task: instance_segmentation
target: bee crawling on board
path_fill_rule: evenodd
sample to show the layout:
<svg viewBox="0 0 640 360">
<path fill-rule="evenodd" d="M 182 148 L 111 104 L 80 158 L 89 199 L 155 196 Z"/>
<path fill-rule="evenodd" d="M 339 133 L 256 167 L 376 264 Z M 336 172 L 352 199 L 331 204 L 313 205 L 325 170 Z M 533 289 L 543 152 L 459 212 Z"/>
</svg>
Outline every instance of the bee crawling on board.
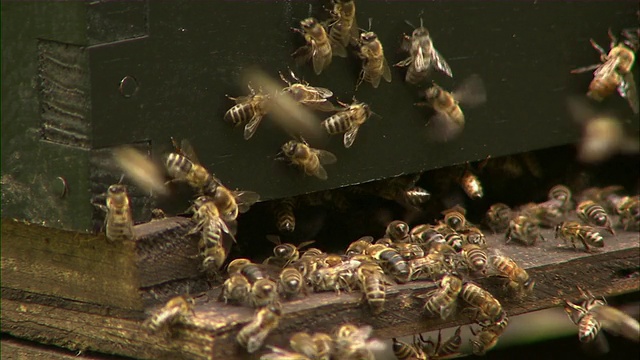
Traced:
<svg viewBox="0 0 640 360">
<path fill-rule="evenodd" d="M 331 10 L 332 22 L 329 26 L 329 36 L 332 48 L 333 55 L 345 58 L 347 57 L 346 47 L 350 44 L 355 45 L 357 41 L 358 33 L 358 27 L 355 15 L 356 9 L 355 0 L 332 0 L 334 8 Z"/>
<path fill-rule="evenodd" d="M 180 322 L 184 322 L 188 320 L 189 315 L 195 315 L 193 308 L 195 301 L 191 296 L 182 295 L 170 299 L 164 306 L 153 313 L 142 325 L 151 332 L 155 333 L 163 329 L 167 329 L 172 325 Z"/>
<path fill-rule="evenodd" d="M 603 207 L 590 200 L 586 200 L 579 203 L 576 208 L 576 212 L 580 220 L 587 224 L 592 226 L 605 228 L 607 231 L 613 235 L 615 235 L 615 231 L 613 230 L 611 218 L 604 209 Z"/>
<path fill-rule="evenodd" d="M 257 310 L 252 320 L 241 329 L 236 337 L 237 342 L 242 346 L 245 347 L 248 353 L 253 353 L 262 347 L 264 341 L 269 334 L 278 327 L 280 319 L 282 315 L 282 309 L 280 304 L 276 302 L 263 307 Z"/>
<path fill-rule="evenodd" d="M 369 82 L 373 88 L 378 88 L 381 79 L 383 79 L 387 82 L 391 82 L 391 74 L 389 66 L 385 57 L 382 45 L 377 36 L 374 32 L 368 31 L 360 34 L 358 45 L 359 49 L 358 56 L 363 60 L 362 69 L 360 73 L 358 82 L 356 85 L 356 90 L 363 81 Z"/>
<path fill-rule="evenodd" d="M 193 219 L 197 225 L 187 234 L 192 234 L 197 232 L 201 232 L 201 238 L 198 246 L 203 258 L 202 269 L 216 275 L 219 268 L 221 268 L 229 253 L 232 243 L 236 241 L 235 238 L 220 214 L 217 206 L 212 198 L 203 195 L 197 198 L 192 205 Z"/>
<path fill-rule="evenodd" d="M 354 97 L 353 103 L 349 105 L 339 102 L 343 107 L 340 111 L 324 120 L 320 125 L 331 135 L 344 133 L 343 142 L 346 149 L 352 146 L 358 133 L 360 126 L 366 122 L 367 120 L 373 113 L 370 109 L 369 105 L 361 102 L 357 102 Z"/>
<path fill-rule="evenodd" d="M 328 151 L 310 147 L 304 140 L 290 140 L 281 147 L 281 154 L 293 164 L 301 168 L 306 175 L 314 176 L 322 180 L 326 180 L 328 177 L 327 173 L 323 165 L 332 164 L 338 161 L 334 154 Z M 283 159 L 281 156 L 279 159 Z"/>
<path fill-rule="evenodd" d="M 581 223 L 570 221 L 566 221 L 557 225 L 555 229 L 555 237 L 563 239 L 564 242 L 570 241 L 574 249 L 577 249 L 576 245 L 576 241 L 580 241 L 584 246 L 586 252 L 591 252 L 591 247 L 600 248 L 604 247 L 604 242 L 603 238 L 597 230 L 597 229 L 590 226 L 579 224 Z"/>
<path fill-rule="evenodd" d="M 94 204 L 100 209 L 106 212 L 104 228 L 107 239 L 114 241 L 133 240 L 135 236 L 134 226 L 130 202 L 125 184 L 112 184 L 107 190 L 106 197 L 106 205 L 100 204 Z"/>
<path fill-rule="evenodd" d="M 594 77 L 589 86 L 587 96 L 593 100 L 600 101 L 609 96 L 616 90 L 621 96 L 627 100 L 634 114 L 640 113 L 640 101 L 638 97 L 637 87 L 631 71 L 635 61 L 634 49 L 627 47 L 631 42 L 627 44 L 623 42 L 619 42 L 609 28 L 608 33 L 610 40 L 610 49 L 608 53 L 592 39 L 590 39 L 591 45 L 600 55 L 600 63 L 572 70 L 571 73 L 575 74 L 595 70 L 593 73 Z"/>
<path fill-rule="evenodd" d="M 518 215 L 513 218 L 509 223 L 509 227 L 505 235 L 506 244 L 514 240 L 528 246 L 534 246 L 538 239 L 545 240 L 540 232 L 540 228 L 536 220 L 528 216 Z"/>
<path fill-rule="evenodd" d="M 330 65 L 333 55 L 331 43 L 328 35 L 323 25 L 314 18 L 311 17 L 300 21 L 301 29 L 293 28 L 292 30 L 303 35 L 307 43 L 295 51 L 292 55 L 298 64 L 306 63 L 311 60 L 316 75 L 320 75 L 324 69 Z"/>
<path fill-rule="evenodd" d="M 283 268 L 298 260 L 300 256 L 299 249 L 307 246 L 315 242 L 314 240 L 306 241 L 296 245 L 289 243 L 282 243 L 279 236 L 274 236 L 268 235 L 267 238 L 268 240 L 276 245 L 274 248 L 273 253 L 274 255 L 268 258 L 263 263 Z"/>
</svg>

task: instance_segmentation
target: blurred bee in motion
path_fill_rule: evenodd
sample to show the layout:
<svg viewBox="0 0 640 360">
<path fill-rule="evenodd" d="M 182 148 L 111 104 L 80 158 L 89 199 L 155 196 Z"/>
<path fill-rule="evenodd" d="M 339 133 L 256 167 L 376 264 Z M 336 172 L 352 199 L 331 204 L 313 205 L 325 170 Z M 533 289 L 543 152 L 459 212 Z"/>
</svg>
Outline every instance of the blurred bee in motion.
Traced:
<svg viewBox="0 0 640 360">
<path fill-rule="evenodd" d="M 290 233 L 295 230 L 296 223 L 295 212 L 294 212 L 297 202 L 296 198 L 290 197 L 289 198 L 285 198 L 272 202 L 273 210 L 276 221 L 276 226 L 280 232 L 285 232 Z"/>
<path fill-rule="evenodd" d="M 579 203 L 576 209 L 576 213 L 580 219 L 587 224 L 592 225 L 598 227 L 603 227 L 612 234 L 615 235 L 615 232 L 612 227 L 611 219 L 606 212 L 603 207 L 590 200 Z"/>
<path fill-rule="evenodd" d="M 410 53 L 410 56 L 404 60 L 394 65 L 398 67 L 408 67 L 405 79 L 406 82 L 416 85 L 424 81 L 427 77 L 431 69 L 434 68 L 442 72 L 452 78 L 452 72 L 444 57 L 436 50 L 434 46 L 428 30 L 423 25 L 423 20 L 420 18 L 420 27 L 416 28 L 412 25 L 415 29 L 412 33 L 411 38 L 405 35 L 403 41 L 401 49 Z"/>
<path fill-rule="evenodd" d="M 334 21 L 330 26 L 329 36 L 334 56 L 347 57 L 347 53 L 346 48 L 350 43 L 355 45 L 358 34 L 358 27 L 356 21 L 355 14 L 356 8 L 354 0 L 331 0 L 334 6 L 331 12 Z"/>
<path fill-rule="evenodd" d="M 101 209 L 106 211 L 105 224 L 105 233 L 107 238 L 112 241 L 134 240 L 135 234 L 132 213 L 130 205 L 130 201 L 127 193 L 126 186 L 121 184 L 115 184 L 108 187 L 106 198 L 106 206 L 101 204 L 95 204 Z"/>
<path fill-rule="evenodd" d="M 512 259 L 499 253 L 496 249 L 489 257 L 489 262 L 492 268 L 498 276 L 502 277 L 506 280 L 505 287 L 516 294 L 520 295 L 532 292 L 535 282 L 534 280 L 530 278 L 527 272 L 522 268 Z"/>
<path fill-rule="evenodd" d="M 307 246 L 315 242 L 314 240 L 303 242 L 298 245 L 287 243 L 282 243 L 279 236 L 267 236 L 267 239 L 272 242 L 276 245 L 273 250 L 274 255 L 266 259 L 263 263 L 279 267 L 285 267 L 294 262 L 298 260 L 300 256 L 299 249 Z"/>
<path fill-rule="evenodd" d="M 384 310 L 384 306 L 386 293 L 385 276 L 384 272 L 380 266 L 374 262 L 364 262 L 357 268 L 357 275 L 360 287 L 364 293 L 373 314 L 379 314 Z"/>
<path fill-rule="evenodd" d="M 353 103 L 350 105 L 338 102 L 345 107 L 340 111 L 326 119 L 321 123 L 322 127 L 331 135 L 341 133 L 345 133 L 343 141 L 345 148 L 348 148 L 352 146 L 358 133 L 360 126 L 365 123 L 372 113 L 372 112 L 367 104 L 358 102 L 354 99 Z"/>
<path fill-rule="evenodd" d="M 528 216 L 518 215 L 509 222 L 509 227 L 505 235 L 506 243 L 508 243 L 515 240 L 529 246 L 535 245 L 536 241 L 540 239 L 544 241 L 544 238 L 540 232 L 540 228 L 537 223 Z"/>
<path fill-rule="evenodd" d="M 260 195 L 252 191 L 231 190 L 227 188 L 218 180 L 214 191 L 211 195 L 215 204 L 218 208 L 221 215 L 222 219 L 228 222 L 236 220 L 239 214 L 247 212 L 252 205 L 259 201 Z"/>
<path fill-rule="evenodd" d="M 201 232 L 201 239 L 199 243 L 199 248 L 201 253 L 204 258 L 203 263 L 203 269 L 209 272 L 216 273 L 226 259 L 230 249 L 231 243 L 228 239 L 235 241 L 234 237 L 227 225 L 220 216 L 218 209 L 213 200 L 207 196 L 200 196 L 194 202 L 192 208 L 194 213 L 193 218 L 197 225 L 187 234 L 192 234 L 197 232 Z"/>
<path fill-rule="evenodd" d="M 263 94 L 262 91 L 256 93 L 252 86 L 248 85 L 250 93 L 249 96 L 244 96 L 236 98 L 226 96 L 237 103 L 227 111 L 224 116 L 225 121 L 232 123 L 235 127 L 245 123 L 244 132 L 244 139 L 249 140 L 255 133 L 264 116 L 268 113 L 272 96 L 268 94 Z"/>
<path fill-rule="evenodd" d="M 612 156 L 619 153 L 625 153 L 632 154 L 640 152 L 640 141 L 637 136 L 629 135 L 623 125 L 622 121 L 606 114 L 598 114 L 587 102 L 582 99 L 576 98 L 568 98 L 568 104 L 569 110 L 575 120 L 582 128 L 582 138 L 578 146 L 578 160 L 587 163 L 599 163 L 606 160 Z"/>
<path fill-rule="evenodd" d="M 256 311 L 253 319 L 241 329 L 236 337 L 237 342 L 242 346 L 246 348 L 248 353 L 253 353 L 261 347 L 268 334 L 277 328 L 282 314 L 282 310 L 279 303 L 272 303 Z"/>
<path fill-rule="evenodd" d="M 470 310 L 476 315 L 471 317 L 477 322 L 481 324 L 486 323 L 498 323 L 503 316 L 504 318 L 504 312 L 500 303 L 492 294 L 474 283 L 468 282 L 462 286 L 462 290 L 460 292 L 460 296 L 465 302 L 471 306 Z"/>
<path fill-rule="evenodd" d="M 554 185 L 550 190 L 548 194 L 549 200 L 558 202 L 558 207 L 565 211 L 569 209 L 571 205 L 572 198 L 572 194 L 571 190 L 567 187 L 563 185 Z"/>
<path fill-rule="evenodd" d="M 298 64 L 302 64 L 311 60 L 313 65 L 314 71 L 316 75 L 320 75 L 324 69 L 328 67 L 332 59 L 332 46 L 326 31 L 322 24 L 313 18 L 308 18 L 300 21 L 301 29 L 292 29 L 300 33 L 304 36 L 306 43 L 292 54 Z"/>
<path fill-rule="evenodd" d="M 440 316 L 442 320 L 448 319 L 454 312 L 456 308 L 458 295 L 460 294 L 463 285 L 462 280 L 459 276 L 451 274 L 450 275 L 446 275 L 439 281 L 439 288 L 432 291 L 426 294 L 427 300 L 423 308 L 431 314 Z"/>
<path fill-rule="evenodd" d="M 330 356 L 331 348 L 333 341 L 331 337 L 327 334 L 321 333 L 317 333 L 312 336 L 307 333 L 299 332 L 291 336 L 289 343 L 291 347 L 295 352 L 291 352 L 286 350 L 271 346 L 268 347 L 274 352 L 262 356 L 260 360 L 329 360 Z"/>
<path fill-rule="evenodd" d="M 436 113 L 430 119 L 427 125 L 433 128 L 431 138 L 436 141 L 448 141 L 458 136 L 464 128 L 465 122 L 465 117 L 460 104 L 470 107 L 477 106 L 486 102 L 486 92 L 482 81 L 480 77 L 476 75 L 472 75 L 463 82 L 460 87 L 453 92 L 449 92 L 434 83 L 433 86 L 426 90 L 425 95 L 427 101 L 415 104 L 421 106 L 429 106 L 433 108 Z"/>
<path fill-rule="evenodd" d="M 338 161 L 335 155 L 328 151 L 319 149 L 311 148 L 305 141 L 290 140 L 282 146 L 281 151 L 284 156 L 293 164 L 301 168 L 306 175 L 314 176 L 322 180 L 326 180 L 328 177 L 323 165 L 332 164 Z"/>
<path fill-rule="evenodd" d="M 635 56 L 634 51 L 630 49 L 623 43 L 619 43 L 610 28 L 608 32 L 610 40 L 610 50 L 608 53 L 592 39 L 590 39 L 591 44 L 594 49 L 599 52 L 601 63 L 588 66 L 572 70 L 571 73 L 576 74 L 594 70 L 594 77 L 589 86 L 589 90 L 586 95 L 595 101 L 601 101 L 617 90 L 621 97 L 626 99 L 635 114 L 640 113 L 640 100 L 639 100 L 635 82 L 631 70 L 635 61 Z"/>
<path fill-rule="evenodd" d="M 385 343 L 376 339 L 369 339 L 373 330 L 371 326 L 358 327 L 350 324 L 345 324 L 338 329 L 334 338 L 334 355 L 336 359 L 353 360 L 374 360 L 375 357 L 371 351 L 382 351 L 386 349 Z"/>
<path fill-rule="evenodd" d="M 481 356 L 496 346 L 500 336 L 504 333 L 508 324 L 508 318 L 504 316 L 496 323 L 481 327 L 481 330 L 476 333 L 471 327 L 471 332 L 475 337 L 469 340 L 472 348 L 472 352 L 474 355 Z"/>
<path fill-rule="evenodd" d="M 584 246 L 586 251 L 590 252 L 592 247 L 600 248 L 604 246 L 604 241 L 602 236 L 593 227 L 582 225 L 578 222 L 566 221 L 558 225 L 555 230 L 555 239 L 560 238 L 565 242 L 570 241 L 573 247 L 576 248 L 576 241 L 580 241 Z"/>
<path fill-rule="evenodd" d="M 335 106 L 327 99 L 333 96 L 333 92 L 325 88 L 311 86 L 307 83 L 297 78 L 295 74 L 290 69 L 290 76 L 298 83 L 292 83 L 280 73 L 280 76 L 283 81 L 288 84 L 288 87 L 284 88 L 283 91 L 290 94 L 296 101 L 314 110 L 326 112 L 331 112 L 336 110 Z"/>
<path fill-rule="evenodd" d="M 220 295 L 219 300 L 227 303 L 241 304 L 245 304 L 249 303 L 249 296 L 251 289 L 251 285 L 245 276 L 237 272 L 230 274 L 228 280 L 227 278 L 223 284 L 222 291 Z"/>
<path fill-rule="evenodd" d="M 356 86 L 356 90 L 363 81 L 369 82 L 374 88 L 377 88 L 382 78 L 387 82 L 391 82 L 391 74 L 389 66 L 385 57 L 382 45 L 376 34 L 370 31 L 361 33 L 358 43 L 359 49 L 358 55 L 363 61 L 362 69 Z"/>
<path fill-rule="evenodd" d="M 609 306 L 604 298 L 599 299 L 595 298 L 591 292 L 578 288 L 584 300 L 581 304 L 576 304 L 566 300 L 564 309 L 571 320 L 578 326 L 579 332 L 579 340 L 582 342 L 590 342 L 595 340 L 602 328 L 615 334 L 620 335 L 634 342 L 640 342 L 640 322 L 621 311 L 613 307 Z"/>
<path fill-rule="evenodd" d="M 179 146 L 173 138 L 171 138 L 173 145 L 178 153 L 171 153 L 167 156 L 165 165 L 168 174 L 174 179 L 170 181 L 178 181 L 185 182 L 193 188 L 200 194 L 212 194 L 219 183 L 219 180 L 200 164 L 194 149 L 187 139 L 183 139 Z"/>
<path fill-rule="evenodd" d="M 640 229 L 640 196 L 624 196 L 619 202 L 616 210 L 620 216 L 620 220 L 622 224 L 625 231 L 630 230 L 636 230 Z"/>
<path fill-rule="evenodd" d="M 457 180 L 462 189 L 465 193 L 470 199 L 475 200 L 482 198 L 484 195 L 484 191 L 481 183 L 478 177 L 472 170 L 471 165 L 467 162 L 466 166 L 464 167 L 460 176 Z M 480 162 L 477 167 L 478 172 L 482 171 L 489 161 L 490 157 L 488 157 Z"/>
<path fill-rule="evenodd" d="M 191 315 L 195 315 L 193 308 L 195 301 L 189 296 L 183 295 L 182 296 L 178 296 L 171 299 L 161 308 L 155 312 L 143 323 L 143 327 L 147 328 L 150 332 L 155 333 L 162 329 L 167 329 L 173 324 L 181 322 L 186 322 L 190 314 Z"/>
<path fill-rule="evenodd" d="M 123 146 L 114 150 L 114 157 L 118 165 L 125 173 L 129 177 L 141 188 L 154 194 L 166 195 L 168 191 L 164 181 L 164 175 L 161 169 L 143 153 L 133 147 L 127 146 Z"/>
</svg>

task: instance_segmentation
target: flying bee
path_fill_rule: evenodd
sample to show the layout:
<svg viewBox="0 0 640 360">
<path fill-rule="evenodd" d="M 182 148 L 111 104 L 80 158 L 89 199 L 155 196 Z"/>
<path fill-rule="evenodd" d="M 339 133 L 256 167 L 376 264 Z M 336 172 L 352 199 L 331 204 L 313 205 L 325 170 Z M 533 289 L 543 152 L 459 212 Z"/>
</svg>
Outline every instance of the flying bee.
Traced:
<svg viewBox="0 0 640 360">
<path fill-rule="evenodd" d="M 249 303 L 249 296 L 251 289 L 251 285 L 245 276 L 237 272 L 230 274 L 228 280 L 227 278 L 223 284 L 222 291 L 220 295 L 220 300 L 226 303 L 246 304 Z"/>
<path fill-rule="evenodd" d="M 203 265 L 203 270 L 216 272 L 222 265 L 226 259 L 232 243 L 224 240 L 229 239 L 235 242 L 235 239 L 227 225 L 220 216 L 218 209 L 213 200 L 209 197 L 204 195 L 197 198 L 192 206 L 194 214 L 193 218 L 197 225 L 187 234 L 191 234 L 200 231 L 201 233 L 201 239 L 199 243 L 199 248 L 204 258 Z"/>
<path fill-rule="evenodd" d="M 164 196 L 168 193 L 167 188 L 164 183 L 164 176 L 160 168 L 144 154 L 135 148 L 128 146 L 123 146 L 114 150 L 114 157 L 120 168 L 140 187 L 152 193 L 156 193 Z"/>
<path fill-rule="evenodd" d="M 584 246 L 586 251 L 590 253 L 590 246 L 598 248 L 604 247 L 604 241 L 601 235 L 593 227 L 582 225 L 579 222 L 565 221 L 556 226 L 555 231 L 555 238 L 562 238 L 564 242 L 571 241 L 572 246 L 576 248 L 575 241 L 580 241 Z"/>
<path fill-rule="evenodd" d="M 292 298 L 295 297 L 302 292 L 306 293 L 305 280 L 299 270 L 294 267 L 286 267 L 281 271 L 278 283 L 278 292 L 288 298 Z"/>
<path fill-rule="evenodd" d="M 273 209 L 274 215 L 276 219 L 276 223 L 277 227 L 280 232 L 286 232 L 290 233 L 295 230 L 296 220 L 294 211 L 297 204 L 296 198 L 288 197 L 273 202 Z"/>
<path fill-rule="evenodd" d="M 306 45 L 302 46 L 292 54 L 298 64 L 302 64 L 311 60 L 313 65 L 314 71 L 316 75 L 320 75 L 324 69 L 328 67 L 331 62 L 333 56 L 331 43 L 324 27 L 315 18 L 308 18 L 300 21 L 301 29 L 292 29 L 303 35 L 306 41 Z"/>
<path fill-rule="evenodd" d="M 365 188 L 373 194 L 387 200 L 395 201 L 402 205 L 419 209 L 431 198 L 431 194 L 425 189 L 415 185 L 420 178 L 420 174 L 416 174 L 412 175 L 408 175 L 395 177 L 379 181 L 372 182 L 361 186 Z"/>
<path fill-rule="evenodd" d="M 481 246 L 486 246 L 486 239 L 484 235 L 481 230 L 476 227 L 469 227 L 461 231 L 460 230 L 460 234 L 463 238 L 466 244 L 471 244 Z"/>
<path fill-rule="evenodd" d="M 133 225 L 133 220 L 129 198 L 127 194 L 126 186 L 121 184 L 110 185 L 107 191 L 106 206 L 107 214 L 105 220 L 105 232 L 108 239 L 114 241 L 131 240 L 135 238 L 135 233 Z"/>
<path fill-rule="evenodd" d="M 402 50 L 411 53 L 408 58 L 394 65 L 398 67 L 408 67 L 405 79 L 406 82 L 416 85 L 424 81 L 427 77 L 431 69 L 434 68 L 442 72 L 452 78 L 452 72 L 446 61 L 434 47 L 428 30 L 423 25 L 423 20 L 420 18 L 420 27 L 414 29 L 410 38 L 405 35 L 402 46 Z"/>
<path fill-rule="evenodd" d="M 452 229 L 456 231 L 462 230 L 466 227 L 467 223 L 465 216 L 466 210 L 457 204 L 455 207 L 446 210 L 441 213 L 444 215 L 444 223 L 448 225 Z"/>
<path fill-rule="evenodd" d="M 336 359 L 353 360 L 374 360 L 375 357 L 371 351 L 383 351 L 387 346 L 381 341 L 374 339 L 370 339 L 373 328 L 369 326 L 358 327 L 351 324 L 346 324 L 337 329 L 334 339 L 334 353 Z"/>
<path fill-rule="evenodd" d="M 180 181 L 185 182 L 193 188 L 200 194 L 209 194 L 213 192 L 220 181 L 200 164 L 194 149 L 188 140 L 183 139 L 179 145 L 172 137 L 172 142 L 178 153 L 171 153 L 167 156 L 165 164 L 167 172 L 174 179 L 171 181 Z"/>
<path fill-rule="evenodd" d="M 463 190 L 469 198 L 474 199 L 481 199 L 484 195 L 482 184 L 476 174 L 474 174 L 470 169 L 466 169 L 458 181 Z"/>
<path fill-rule="evenodd" d="M 290 140 L 282 146 L 281 150 L 285 157 L 293 164 L 301 168 L 306 175 L 315 176 L 322 180 L 326 180 L 328 176 L 323 166 L 324 165 L 336 163 L 337 159 L 334 154 L 325 150 L 312 148 L 305 142 L 294 140 Z"/>
<path fill-rule="evenodd" d="M 410 275 L 409 266 L 406 260 L 401 256 L 397 250 L 379 244 L 375 244 L 367 248 L 367 254 L 373 257 L 378 263 L 381 266 L 391 274 L 400 282 L 404 282 L 408 281 Z"/>
<path fill-rule="evenodd" d="M 358 44 L 359 48 L 358 56 L 363 60 L 362 68 L 356 88 L 364 81 L 369 82 L 374 88 L 378 87 L 382 77 L 387 82 L 391 82 L 391 74 L 389 66 L 385 57 L 382 45 L 376 34 L 370 31 L 361 33 Z"/>
<path fill-rule="evenodd" d="M 508 319 L 505 314 L 497 323 L 482 327 L 480 331 L 476 333 L 471 329 L 472 333 L 475 337 L 470 340 L 473 354 L 479 356 L 483 355 L 497 345 L 499 338 L 505 330 L 508 325 Z"/>
<path fill-rule="evenodd" d="M 509 227 L 507 230 L 505 237 L 507 244 L 513 240 L 523 243 L 524 245 L 531 246 L 535 244 L 538 239 L 544 240 L 544 239 L 540 232 L 540 228 L 536 222 L 527 216 L 519 215 L 512 219 L 509 223 Z"/>
<path fill-rule="evenodd" d="M 166 329 L 173 324 L 187 321 L 189 315 L 195 315 L 193 308 L 195 304 L 194 299 L 189 296 L 181 295 L 183 296 L 178 296 L 171 299 L 161 308 L 155 312 L 143 323 L 143 327 L 147 328 L 151 332 L 157 332 L 161 329 Z"/>
<path fill-rule="evenodd" d="M 504 256 L 494 251 L 489 257 L 489 262 L 492 269 L 496 271 L 497 275 L 506 278 L 506 288 L 518 294 L 529 293 L 532 291 L 535 284 L 535 281 L 529 277 L 528 273 L 522 268 L 512 259 L 510 257 Z"/>
<path fill-rule="evenodd" d="M 346 149 L 352 146 L 358 133 L 360 126 L 365 123 L 372 113 L 372 112 L 367 104 L 358 102 L 354 98 L 354 102 L 350 105 L 340 103 L 344 108 L 335 114 L 329 117 L 322 122 L 321 125 L 330 135 L 341 133 L 345 133 L 343 140 L 343 142 Z"/>
<path fill-rule="evenodd" d="M 559 202 L 559 207 L 564 210 L 567 210 L 570 205 L 572 199 L 572 195 L 571 190 L 567 187 L 563 185 L 554 185 L 550 190 L 548 194 L 549 200 L 554 200 Z"/>
<path fill-rule="evenodd" d="M 461 257 L 466 268 L 473 274 L 485 274 L 488 261 L 488 255 L 486 251 L 480 247 L 476 245 L 471 244 L 467 244 L 462 247 Z"/>
<path fill-rule="evenodd" d="M 441 87 L 434 83 L 433 86 L 426 90 L 425 95 L 427 102 L 419 103 L 415 104 L 423 106 L 427 105 L 433 108 L 435 113 L 426 125 L 433 126 L 433 139 L 446 142 L 454 138 L 460 134 L 464 128 L 465 122 L 465 117 L 460 104 L 470 107 L 477 106 L 486 102 L 486 94 L 483 83 L 480 77 L 476 75 L 472 75 L 463 82 L 459 88 L 452 92 L 448 92 Z"/>
<path fill-rule="evenodd" d="M 357 275 L 360 287 L 364 293 L 373 314 L 377 314 L 383 311 L 385 300 L 386 289 L 383 269 L 377 264 L 373 262 L 365 262 L 360 265 L 357 270 Z"/>
<path fill-rule="evenodd" d="M 591 292 L 578 288 L 584 300 L 581 304 L 576 304 L 569 301 L 565 300 L 565 310 L 569 317 L 579 328 L 579 338 L 581 342 L 589 342 L 594 340 L 602 328 L 615 334 L 624 336 L 626 338 L 635 342 L 640 342 L 640 322 L 621 311 L 613 307 L 609 306 L 604 298 L 599 299 L 595 298 Z"/>
<path fill-rule="evenodd" d="M 279 236 L 267 236 L 268 239 L 276 245 L 273 250 L 274 256 L 270 257 L 263 262 L 266 264 L 272 265 L 283 268 L 294 262 L 298 260 L 300 256 L 299 249 L 300 249 L 315 242 L 313 240 L 300 243 L 299 245 L 296 245 L 288 243 L 281 243 Z"/>
<path fill-rule="evenodd" d="M 356 255 L 365 254 L 368 247 L 372 245 L 373 237 L 369 236 L 365 236 L 360 238 L 349 245 L 345 254 L 350 257 Z"/>
<path fill-rule="evenodd" d="M 640 196 L 626 196 L 621 198 L 616 207 L 616 211 L 620 216 L 620 220 L 626 232 L 629 229 L 640 229 Z"/>
<path fill-rule="evenodd" d="M 249 140 L 255 133 L 264 116 L 269 112 L 269 107 L 272 100 L 272 95 L 262 93 L 262 91 L 256 92 L 251 85 L 248 85 L 249 91 L 249 95 L 236 98 L 226 96 L 231 100 L 235 101 L 237 103 L 227 111 L 224 116 L 224 120 L 236 126 L 243 124 L 245 124 L 244 131 L 244 139 Z"/>
<path fill-rule="evenodd" d="M 280 73 L 280 76 L 283 81 L 288 84 L 288 87 L 284 88 L 283 91 L 290 94 L 295 101 L 312 109 L 325 112 L 331 112 L 336 110 L 335 106 L 327 100 L 334 95 L 329 89 L 318 87 L 314 87 L 296 77 L 294 73 L 290 71 L 291 77 L 298 83 L 292 83 Z"/>
<path fill-rule="evenodd" d="M 409 226 L 406 222 L 398 220 L 394 220 L 388 224 L 386 229 L 385 236 L 389 238 L 395 242 L 405 242 L 409 241 L 409 230 L 410 230 Z"/>
<path fill-rule="evenodd" d="M 572 70 L 571 73 L 581 73 L 594 70 L 594 77 L 589 86 L 589 90 L 586 95 L 595 101 L 601 101 L 617 90 L 621 97 L 626 99 L 635 115 L 640 112 L 640 105 L 635 83 L 631 69 L 634 65 L 635 59 L 634 51 L 630 49 L 621 42 L 619 43 L 609 28 L 608 34 L 610 39 L 610 49 L 608 53 L 592 39 L 590 39 L 591 44 L 594 49 L 599 52 L 601 63 Z"/>
<path fill-rule="evenodd" d="M 448 319 L 454 312 L 456 308 L 458 295 L 462 288 L 462 280 L 458 275 L 450 274 L 445 276 L 440 280 L 438 289 L 433 290 L 426 294 L 427 300 L 423 308 L 431 314 L 440 316 L 442 320 Z"/>
<path fill-rule="evenodd" d="M 598 227 L 602 227 L 606 229 L 612 234 L 615 235 L 615 232 L 612 227 L 611 219 L 606 212 L 603 207 L 590 200 L 579 203 L 576 209 L 576 213 L 581 220 L 586 223 Z"/>
<path fill-rule="evenodd" d="M 489 323 L 497 323 L 502 316 L 504 316 L 504 312 L 500 303 L 492 294 L 474 283 L 468 282 L 461 287 L 460 296 L 465 302 L 471 306 L 470 310 L 475 313 L 474 320 L 480 323 L 488 322 Z"/>
<path fill-rule="evenodd" d="M 245 325 L 240 331 L 236 337 L 237 342 L 242 346 L 246 348 L 249 353 L 253 353 L 261 347 L 266 337 L 274 330 L 278 327 L 282 313 L 281 304 L 277 303 L 270 304 L 257 310 L 252 321 Z"/>
<path fill-rule="evenodd" d="M 334 6 L 331 12 L 334 22 L 330 27 L 329 36 L 334 56 L 347 57 L 346 47 L 350 43 L 355 44 L 358 34 L 358 27 L 356 22 L 355 13 L 356 9 L 354 0 L 333 0 L 332 2 Z"/>
<path fill-rule="evenodd" d="M 257 193 L 250 191 L 230 190 L 218 182 L 212 195 L 213 201 L 218 208 L 221 215 L 222 219 L 229 222 L 237 219 L 238 214 L 247 212 L 252 205 L 259 201 L 260 197 Z"/>
</svg>

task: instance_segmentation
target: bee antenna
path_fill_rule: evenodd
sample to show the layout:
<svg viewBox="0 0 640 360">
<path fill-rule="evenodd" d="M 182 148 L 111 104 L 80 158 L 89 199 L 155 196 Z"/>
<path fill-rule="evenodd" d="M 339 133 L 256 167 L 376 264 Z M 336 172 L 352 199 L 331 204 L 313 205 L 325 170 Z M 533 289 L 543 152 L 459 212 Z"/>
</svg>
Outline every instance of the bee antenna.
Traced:
<svg viewBox="0 0 640 360">
<path fill-rule="evenodd" d="M 373 18 L 370 17 L 369 19 L 368 17 L 369 27 L 368 31 L 371 31 L 372 23 Z"/>
<path fill-rule="evenodd" d="M 415 25 L 412 24 L 409 20 L 405 20 L 405 23 L 409 25 L 410 27 L 415 28 L 416 28 Z"/>
<path fill-rule="evenodd" d="M 122 184 L 122 182 L 125 176 L 125 174 L 122 174 L 118 182 L 118 184 Z"/>
<path fill-rule="evenodd" d="M 308 17 L 311 17 L 312 13 L 312 4 L 309 4 Z"/>
</svg>

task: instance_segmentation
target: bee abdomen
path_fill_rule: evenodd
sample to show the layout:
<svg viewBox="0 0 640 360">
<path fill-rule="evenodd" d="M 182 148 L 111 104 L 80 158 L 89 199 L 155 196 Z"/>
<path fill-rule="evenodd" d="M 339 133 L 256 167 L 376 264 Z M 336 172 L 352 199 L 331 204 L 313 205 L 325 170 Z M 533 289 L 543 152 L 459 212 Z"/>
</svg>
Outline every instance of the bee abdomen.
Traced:
<svg viewBox="0 0 640 360">
<path fill-rule="evenodd" d="M 601 326 L 600 322 L 591 314 L 587 312 L 582 318 L 579 323 L 579 338 L 581 342 L 588 342 L 593 341 L 598 334 Z"/>
<path fill-rule="evenodd" d="M 224 119 L 229 122 L 235 125 L 238 125 L 244 122 L 248 121 L 254 116 L 255 112 L 255 108 L 248 103 L 244 103 L 242 104 L 238 104 L 229 109 L 225 114 Z"/>
<path fill-rule="evenodd" d="M 321 123 L 322 125 L 327 132 L 332 135 L 345 132 L 351 128 L 351 122 L 347 118 L 338 114 L 330 117 Z"/>
</svg>

